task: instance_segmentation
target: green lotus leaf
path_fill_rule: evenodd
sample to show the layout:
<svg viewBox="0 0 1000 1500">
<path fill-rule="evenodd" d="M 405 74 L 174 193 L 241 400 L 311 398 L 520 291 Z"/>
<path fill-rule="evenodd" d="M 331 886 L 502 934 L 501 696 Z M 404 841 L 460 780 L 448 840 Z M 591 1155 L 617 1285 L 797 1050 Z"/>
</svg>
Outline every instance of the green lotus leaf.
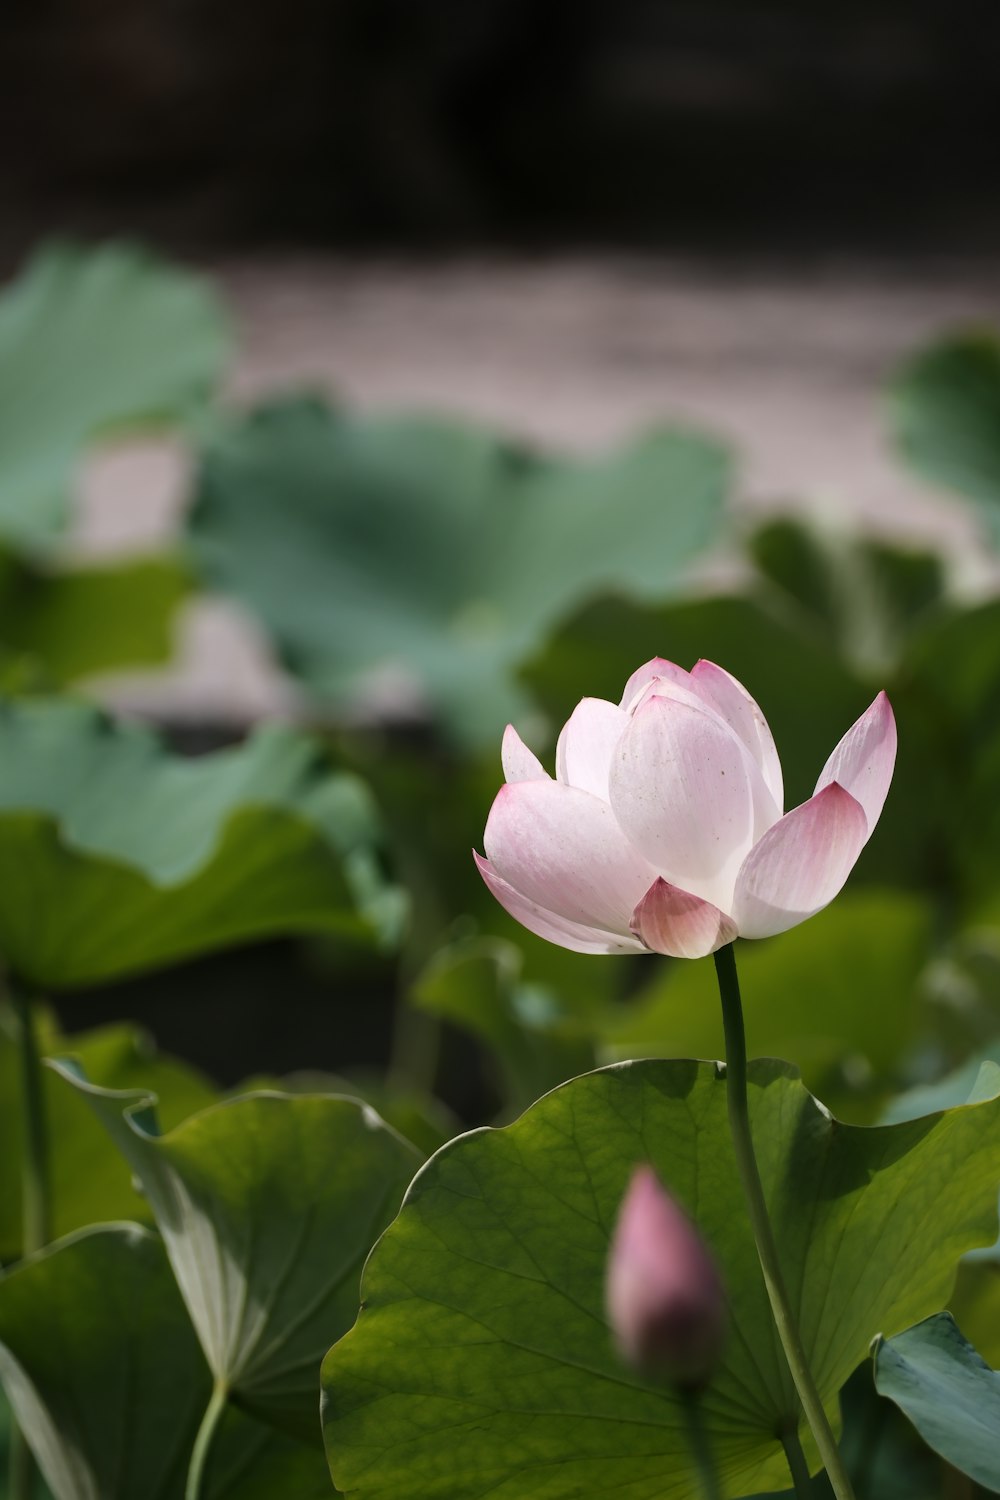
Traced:
<svg viewBox="0 0 1000 1500">
<path fill-rule="evenodd" d="M 213 1384 L 158 1237 L 137 1225 L 117 1224 L 89 1229 L 53 1245 L 0 1279 L 0 1372 L 16 1414 L 56 1500 L 184 1500 L 187 1464 Z M 279 1493 L 314 1500 L 331 1493 L 328 1475 L 315 1450 L 281 1436 L 239 1412 L 229 1411 L 213 1443 L 202 1493 L 206 1500 L 268 1500 Z"/>
<path fill-rule="evenodd" d="M 953 335 L 918 353 L 901 368 L 891 388 L 891 413 L 899 448 L 917 472 L 932 483 L 979 502 L 982 517 L 995 541 L 1000 537 L 1000 341 L 992 333 L 974 331 Z"/>
<path fill-rule="evenodd" d="M 50 1191 L 53 1239 L 95 1222 L 152 1217 L 144 1200 L 135 1193 L 131 1172 L 85 1102 L 48 1071 L 42 1078 L 49 1147 Z M 142 1029 L 125 1022 L 65 1037 L 45 1011 L 40 1011 L 36 1024 L 40 1050 L 47 1055 L 71 1051 L 90 1077 L 101 1086 L 118 1089 L 145 1087 L 155 1091 L 160 1101 L 160 1117 L 167 1128 L 216 1100 L 216 1091 L 193 1067 L 160 1053 Z M 11 1262 L 21 1255 L 21 1200 L 22 1120 L 20 1056 L 15 1037 L 5 1029 L 6 1015 L 0 1010 L 0 1137 L 5 1147 L 0 1153 L 0 1261 Z"/>
<path fill-rule="evenodd" d="M 512 677 L 513 667 L 565 612 L 602 587 L 659 599 L 671 593 L 688 562 L 713 538 L 728 481 L 727 455 L 715 444 L 687 432 L 657 430 L 605 458 L 586 463 L 539 457 L 472 428 L 427 419 L 350 417 L 332 412 L 317 401 L 293 400 L 263 408 L 215 440 L 205 453 L 188 538 L 208 584 L 236 597 L 264 623 L 287 666 L 318 699 L 339 708 L 359 702 L 373 674 L 381 674 L 397 717 L 429 710 L 464 742 L 489 740 L 525 702 Z"/>
<path fill-rule="evenodd" d="M 728 1498 L 789 1487 L 777 1434 L 797 1417 L 798 1405 L 776 1336 L 740 1193 L 728 1129 L 724 1070 L 715 1064 L 661 1061 L 624 1064 L 572 1080 L 540 1101 L 510 1127 L 464 1135 L 438 1152 L 414 1181 L 398 1218 L 376 1246 L 363 1273 L 362 1310 L 354 1329 L 330 1351 L 323 1369 L 325 1433 L 334 1482 L 357 1500 L 431 1500 L 489 1494 L 492 1500 L 551 1500 L 611 1491 L 639 1500 L 695 1500 L 702 1494 L 689 1460 L 683 1411 L 676 1395 L 621 1365 L 612 1346 L 603 1308 L 604 1274 L 612 1228 L 632 1167 L 647 1159 L 695 1219 L 721 1266 L 730 1301 L 731 1331 L 722 1366 L 702 1398 L 703 1415 Z M 889 1127 L 850 1127 L 833 1120 L 787 1064 L 759 1060 L 749 1073 L 752 1127 L 788 1289 L 821 1396 L 835 1414 L 838 1393 L 878 1330 L 896 1332 L 943 1303 L 962 1252 L 995 1239 L 1000 1168 L 1000 1099 Z"/>
<path fill-rule="evenodd" d="M 263 935 L 305 931 L 328 932 L 360 940 L 391 940 L 400 921 L 400 893 L 386 886 L 379 869 L 377 823 L 368 793 L 356 776 L 334 773 L 320 744 L 286 728 L 264 727 L 239 748 L 189 760 L 169 753 L 152 734 L 136 727 L 113 724 L 96 710 L 71 700 L 0 701 L 0 884 L 0 954 L 22 983 L 44 990 L 69 989 L 130 974 Z"/>
<path fill-rule="evenodd" d="M 877 1338 L 873 1351 L 875 1384 L 880 1393 L 895 1402 L 912 1422 L 928 1445 L 956 1468 L 993 1493 L 1000 1493 L 1000 1446 L 996 1440 L 1000 1427 L 1000 1374 L 991 1369 L 962 1334 L 950 1314 L 943 1311 L 890 1338 Z"/>
<path fill-rule="evenodd" d="M 325 1350 L 350 1324 L 357 1311 L 360 1267 L 375 1240 L 395 1213 L 422 1155 L 358 1100 L 325 1095 L 249 1094 L 206 1109 L 161 1136 L 151 1095 L 102 1090 L 80 1078 L 71 1067 L 56 1063 L 64 1078 L 86 1097 L 134 1173 L 152 1209 L 181 1292 L 211 1370 L 239 1406 L 297 1436 L 318 1440 L 319 1367 Z"/>
<path fill-rule="evenodd" d="M 142 423 L 181 421 L 205 401 L 222 372 L 228 345 L 226 323 L 207 283 L 132 246 L 113 244 L 91 250 L 64 244 L 46 247 L 36 255 L 0 299 L 0 536 L 18 550 L 36 552 L 51 545 L 66 523 L 72 468 L 84 446 L 98 435 Z"/>
<path fill-rule="evenodd" d="M 173 651 L 173 623 L 178 607 L 190 594 L 191 580 L 179 562 L 166 558 L 146 558 L 108 565 L 53 569 L 38 568 L 9 554 L 0 556 L 0 648 L 6 677 L 15 668 L 20 676 L 52 688 L 123 668 L 155 666 L 168 661 Z"/>
</svg>

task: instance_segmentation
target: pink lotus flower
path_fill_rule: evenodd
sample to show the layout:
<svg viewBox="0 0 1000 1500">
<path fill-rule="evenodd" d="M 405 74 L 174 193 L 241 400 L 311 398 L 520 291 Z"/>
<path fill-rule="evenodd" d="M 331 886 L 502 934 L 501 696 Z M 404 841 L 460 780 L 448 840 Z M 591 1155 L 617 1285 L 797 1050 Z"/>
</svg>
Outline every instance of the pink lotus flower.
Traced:
<svg viewBox="0 0 1000 1500">
<path fill-rule="evenodd" d="M 727 1323 L 726 1299 L 719 1273 L 695 1226 L 663 1187 L 651 1166 L 636 1167 L 621 1206 L 608 1260 L 606 1288 L 607 1316 L 623 1359 L 640 1370 L 660 1374 L 679 1384 L 696 1387 L 708 1382 L 720 1357 Z"/>
<path fill-rule="evenodd" d="M 563 727 L 556 747 L 556 779 L 552 779 L 510 725 L 504 736 L 502 756 L 506 782 L 494 801 L 484 834 L 486 858 L 475 855 L 480 873 L 502 906 L 530 931 L 565 948 L 590 953 L 653 951 L 689 959 L 707 955 L 738 937 L 763 938 L 784 931 L 819 911 L 839 893 L 878 820 L 890 784 L 897 748 L 892 708 L 883 692 L 845 735 L 823 767 L 813 797 L 783 816 L 782 773 L 770 731 L 758 706 L 736 679 L 711 662 L 699 661 L 691 672 L 656 658 L 632 674 L 620 704 L 584 698 Z"/>
</svg>

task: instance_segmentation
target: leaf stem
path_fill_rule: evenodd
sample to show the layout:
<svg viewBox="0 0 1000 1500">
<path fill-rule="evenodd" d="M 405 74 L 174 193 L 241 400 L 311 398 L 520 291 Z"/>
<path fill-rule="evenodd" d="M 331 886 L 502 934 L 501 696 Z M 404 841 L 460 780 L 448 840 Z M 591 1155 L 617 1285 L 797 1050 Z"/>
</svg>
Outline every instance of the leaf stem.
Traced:
<svg viewBox="0 0 1000 1500">
<path fill-rule="evenodd" d="M 721 1500 L 722 1494 L 719 1484 L 714 1458 L 702 1418 L 699 1391 L 688 1388 L 680 1392 L 687 1420 L 690 1449 L 698 1477 L 703 1500 Z"/>
<path fill-rule="evenodd" d="M 48 1244 L 51 1230 L 49 1146 L 43 1087 L 43 1077 L 35 1027 L 34 1002 L 28 990 L 11 976 L 8 987 L 10 1000 L 17 1024 L 20 1072 L 22 1132 L 22 1252 L 27 1256 Z"/>
<path fill-rule="evenodd" d="M 853 1489 L 816 1387 L 784 1282 L 753 1145 L 747 1094 L 747 1053 L 742 1008 L 733 945 L 729 943 L 714 954 L 721 999 L 727 1058 L 727 1108 L 737 1167 L 774 1320 L 796 1388 L 837 1500 L 855 1500 Z"/>
<path fill-rule="evenodd" d="M 201 1500 L 203 1479 L 212 1442 L 228 1401 L 228 1388 L 224 1382 L 217 1380 L 196 1437 L 189 1466 L 185 1491 L 185 1500 Z"/>
<path fill-rule="evenodd" d="M 789 1423 L 779 1434 L 780 1440 L 784 1449 L 796 1496 L 803 1500 L 809 1500 L 812 1493 L 811 1480 L 808 1467 L 798 1434 L 797 1426 Z"/>
</svg>

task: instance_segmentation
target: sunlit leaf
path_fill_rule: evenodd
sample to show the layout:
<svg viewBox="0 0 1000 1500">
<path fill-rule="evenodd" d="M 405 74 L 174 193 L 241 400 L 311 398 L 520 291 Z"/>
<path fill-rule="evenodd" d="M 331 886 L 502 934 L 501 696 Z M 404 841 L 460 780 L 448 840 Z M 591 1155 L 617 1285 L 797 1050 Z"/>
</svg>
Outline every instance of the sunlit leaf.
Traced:
<svg viewBox="0 0 1000 1500">
<path fill-rule="evenodd" d="M 57 1500 L 182 1500 L 194 1439 L 211 1391 L 211 1378 L 175 1283 L 160 1239 L 136 1225 L 119 1224 L 84 1231 L 53 1246 L 0 1279 L 0 1370 L 22 1427 Z M 203 1500 L 268 1500 L 275 1495 L 295 1495 L 297 1500 L 318 1500 L 331 1493 L 325 1466 L 314 1450 L 283 1437 L 238 1412 L 228 1412 L 216 1436 L 206 1470 Z"/>
<path fill-rule="evenodd" d="M 1000 537 L 1000 340 L 986 331 L 956 334 L 915 355 L 899 372 L 892 388 L 892 412 L 896 435 L 902 451 L 918 473 L 935 484 L 980 502 L 983 518 L 995 539 Z"/>
<path fill-rule="evenodd" d="M 286 728 L 264 727 L 241 747 L 192 760 L 174 756 L 144 729 L 115 724 L 76 701 L 41 699 L 0 702 L 0 876 L 6 895 L 0 906 L 0 955 L 23 982 L 44 990 L 69 988 L 132 973 L 259 936 L 283 932 L 324 931 L 359 939 L 391 938 L 401 918 L 399 893 L 387 887 L 379 869 L 377 822 L 368 792 L 356 777 L 334 771 L 321 745 Z"/>
<path fill-rule="evenodd" d="M 1000 1374 L 991 1369 L 963 1336 L 951 1315 L 943 1311 L 891 1338 L 878 1340 L 874 1349 L 874 1379 L 879 1392 L 897 1403 L 930 1446 L 953 1466 L 993 1493 L 1000 1493 L 1000 1446 L 996 1440 L 1000 1427 Z"/>
<path fill-rule="evenodd" d="M 512 667 L 564 613 L 600 588 L 616 588 L 656 599 L 670 594 L 687 562 L 713 538 L 728 477 L 726 456 L 717 445 L 687 432 L 656 431 L 610 456 L 586 464 L 540 457 L 474 429 L 429 419 L 352 417 L 334 414 L 317 402 L 298 400 L 262 408 L 215 442 L 206 453 L 188 536 L 207 582 L 239 599 L 262 620 L 286 664 L 318 699 L 339 708 L 365 701 L 365 694 L 397 720 L 430 712 L 464 742 L 489 740 L 525 702 L 512 677 Z"/>
<path fill-rule="evenodd" d="M 148 1207 L 135 1190 L 131 1173 L 84 1101 L 70 1092 L 48 1071 L 43 1078 L 43 1094 L 49 1146 L 52 1232 L 54 1239 L 86 1225 L 120 1219 L 150 1218 Z M 162 1120 L 167 1128 L 216 1099 L 216 1091 L 193 1067 L 159 1053 L 149 1037 L 133 1024 L 122 1023 L 67 1037 L 60 1033 L 50 1017 L 41 1012 L 36 1028 L 42 1053 L 49 1055 L 71 1051 L 95 1082 L 111 1089 L 149 1088 L 158 1094 Z M 21 1147 L 22 1133 L 21 1082 L 18 1047 L 0 1011 L 0 1137 L 5 1147 L 0 1153 L 0 1261 L 11 1262 L 21 1254 Z"/>
<path fill-rule="evenodd" d="M 365 1270 L 360 1319 L 324 1363 L 325 1428 L 334 1481 L 358 1500 L 433 1500 L 489 1493 L 493 1500 L 566 1500 L 581 1493 L 626 1493 L 635 1500 L 694 1500 L 702 1494 L 691 1467 L 678 1397 L 619 1364 L 603 1312 L 603 1281 L 611 1229 L 633 1164 L 648 1159 L 695 1218 L 720 1263 L 729 1294 L 732 1326 L 722 1368 L 702 1398 L 703 1413 L 729 1497 L 788 1486 L 777 1434 L 799 1409 L 780 1351 L 738 1186 L 728 1130 L 725 1077 L 714 1065 L 682 1061 L 627 1064 L 578 1078 L 547 1096 L 510 1127 L 465 1136 L 441 1150 L 414 1181 L 399 1217 L 377 1245 Z M 1000 1099 L 899 1126 L 870 1129 L 840 1125 L 809 1095 L 791 1068 L 774 1061 L 751 1065 L 752 1126 L 788 1290 L 821 1395 L 830 1408 L 876 1332 L 894 1333 L 942 1304 L 961 1253 L 996 1237 L 1000 1144 Z"/>
<path fill-rule="evenodd" d="M 109 245 L 94 249 L 55 244 L 40 251 L 0 298 L 0 536 L 18 549 L 37 550 L 52 542 L 66 521 L 73 465 L 84 446 L 101 433 L 149 422 L 179 421 L 205 401 L 221 372 L 227 352 L 228 335 L 219 306 L 207 283 L 130 245 Z"/>
<path fill-rule="evenodd" d="M 60 1064 L 62 1075 L 86 1097 L 138 1179 L 155 1215 L 173 1270 L 211 1370 L 240 1406 L 304 1438 L 317 1437 L 318 1372 L 325 1348 L 349 1326 L 357 1310 L 359 1271 L 373 1242 L 397 1210 L 405 1188 L 421 1160 L 420 1154 L 359 1101 L 324 1095 L 249 1094 L 207 1109 L 160 1136 L 150 1096 L 100 1090 Z"/>
</svg>

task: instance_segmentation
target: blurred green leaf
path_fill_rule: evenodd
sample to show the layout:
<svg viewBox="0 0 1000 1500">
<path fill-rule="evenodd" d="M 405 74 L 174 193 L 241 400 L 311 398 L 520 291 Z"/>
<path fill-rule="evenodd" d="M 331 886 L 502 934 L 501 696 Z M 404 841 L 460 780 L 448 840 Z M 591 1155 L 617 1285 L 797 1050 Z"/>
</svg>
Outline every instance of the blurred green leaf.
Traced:
<svg viewBox="0 0 1000 1500">
<path fill-rule="evenodd" d="M 930 1447 L 960 1471 L 993 1493 L 1000 1493 L 1000 1446 L 996 1440 L 1000 1427 L 1000 1375 L 991 1369 L 963 1336 L 951 1315 L 943 1311 L 888 1339 L 878 1338 L 873 1350 L 876 1389 L 902 1409 Z"/>
<path fill-rule="evenodd" d="M 48 687 L 59 687 L 86 677 L 127 667 L 156 666 L 170 659 L 173 648 L 173 621 L 178 607 L 191 591 L 191 579 L 177 560 L 154 557 L 106 566 L 41 571 L 11 556 L 0 560 L 0 649 L 9 656 L 25 658 L 27 670 Z"/>
<path fill-rule="evenodd" d="M 53 1238 L 96 1222 L 151 1217 L 143 1199 L 136 1194 L 130 1171 L 86 1104 L 46 1070 L 42 1083 L 49 1136 Z M 110 1089 L 148 1088 L 159 1095 L 163 1122 L 168 1128 L 217 1098 L 211 1084 L 188 1065 L 158 1053 L 150 1038 L 133 1024 L 121 1023 L 69 1037 L 60 1034 L 51 1019 L 43 1013 L 39 1018 L 40 1046 L 45 1055 L 71 1051 L 95 1082 Z M 0 1260 L 10 1262 L 21 1254 L 21 1082 L 18 1049 L 0 1014 L 0 1137 L 5 1147 L 0 1153 Z"/>
<path fill-rule="evenodd" d="M 116 1224 L 85 1231 L 47 1249 L 0 1280 L 0 1370 L 23 1428 L 57 1500 L 181 1500 L 195 1435 L 211 1390 L 211 1379 L 158 1238 L 136 1225 Z M 276 1495 L 318 1500 L 331 1493 L 326 1467 L 315 1450 L 279 1435 L 242 1414 L 230 1410 L 216 1435 L 205 1475 L 204 1500 L 269 1500 Z"/>
<path fill-rule="evenodd" d="M 288 729 L 266 726 L 240 747 L 191 760 L 171 755 L 152 735 L 134 726 L 116 725 L 83 704 L 67 700 L 0 701 L 0 881 L 6 894 L 0 906 L 0 954 L 22 982 L 42 990 L 70 988 L 139 971 L 265 934 L 323 930 L 360 940 L 391 939 L 399 927 L 401 894 L 386 885 L 379 868 L 377 819 L 368 792 L 355 776 L 334 772 L 321 745 Z"/>
<path fill-rule="evenodd" d="M 750 1055 L 788 1057 L 802 1072 L 807 1086 L 837 1112 L 855 1120 L 870 1121 L 892 1086 L 923 1021 L 916 985 L 931 952 L 932 914 L 926 901 L 900 892 L 862 890 L 844 893 L 822 913 L 773 940 L 739 943 L 739 964 Z M 620 1055 L 724 1057 L 725 1048 L 714 967 L 706 962 L 677 961 L 658 965 L 649 985 L 607 1028 L 603 1039 Z"/>
<path fill-rule="evenodd" d="M 585 1007 L 564 1004 L 550 988 L 522 981 L 523 958 L 519 949 L 501 939 L 465 939 L 442 950 L 419 976 L 411 991 L 411 1000 L 422 1009 L 456 1025 L 483 1041 L 500 1067 L 503 1097 L 508 1111 L 519 1112 L 552 1087 L 595 1065 L 594 1026 L 589 1025 Z"/>
<path fill-rule="evenodd" d="M 399 1083 L 370 1068 L 353 1068 L 343 1075 L 311 1071 L 303 1071 L 277 1077 L 264 1074 L 254 1075 L 231 1092 L 235 1095 L 264 1091 L 298 1094 L 325 1094 L 356 1099 L 369 1106 L 395 1131 L 425 1156 L 429 1156 L 448 1140 L 463 1131 L 461 1122 L 442 1101 L 406 1083 Z"/>
<path fill-rule="evenodd" d="M 86 1097 L 139 1180 L 162 1233 L 173 1270 L 212 1372 L 240 1406 L 304 1439 L 317 1436 L 318 1371 L 325 1348 L 349 1326 L 357 1310 L 359 1270 L 374 1240 L 397 1211 L 407 1184 L 422 1160 L 419 1152 L 358 1101 L 328 1096 L 246 1095 L 204 1110 L 163 1135 L 158 1134 L 154 1100 L 147 1094 L 112 1092 L 88 1083 L 63 1064 L 56 1064 L 63 1077 Z"/>
<path fill-rule="evenodd" d="M 427 419 L 351 417 L 332 413 L 317 401 L 295 400 L 260 409 L 213 443 L 205 454 L 188 538 L 208 584 L 235 596 L 263 621 L 287 666 L 322 701 L 354 707 L 380 679 L 379 702 L 392 719 L 420 717 L 426 708 L 464 743 L 489 741 L 526 704 L 512 677 L 513 666 L 565 612 L 599 589 L 618 588 L 649 598 L 668 596 L 688 563 L 714 537 L 728 481 L 728 458 L 718 446 L 691 433 L 657 430 L 607 458 L 585 464 L 537 456 L 475 429 Z"/>
<path fill-rule="evenodd" d="M 901 368 L 892 386 L 892 416 L 897 440 L 905 457 L 923 478 L 981 503 L 983 518 L 995 541 L 1000 535 L 1000 341 L 988 332 L 971 332 L 951 336 L 918 353 Z"/>
<path fill-rule="evenodd" d="M 696 1221 L 719 1262 L 729 1296 L 732 1329 L 720 1371 L 704 1394 L 702 1408 L 727 1496 L 782 1487 L 788 1475 L 777 1435 L 800 1409 L 777 1339 L 738 1184 L 728 1129 L 725 1076 L 712 1064 L 685 1061 L 626 1064 L 576 1079 L 542 1099 L 512 1126 L 465 1135 L 441 1150 L 414 1180 L 398 1218 L 377 1244 L 365 1268 L 359 1321 L 323 1362 L 324 1422 L 334 1480 L 357 1500 L 441 1500 L 461 1493 L 552 1500 L 597 1492 L 627 1493 L 635 1500 L 695 1500 L 702 1493 L 690 1466 L 684 1422 L 676 1394 L 624 1367 L 614 1352 L 603 1312 L 605 1268 L 616 1213 L 634 1163 L 648 1160 Z M 859 1128 L 838 1123 L 809 1095 L 788 1065 L 770 1061 L 750 1065 L 750 1107 L 762 1174 L 788 1289 L 820 1393 L 835 1416 L 837 1395 L 879 1329 L 892 1333 L 941 1305 L 962 1252 L 996 1237 L 1000 1162 L 1000 1099 L 895 1127 Z"/>
<path fill-rule="evenodd" d="M 0 297 L 0 536 L 18 550 L 37 551 L 50 545 L 66 523 L 72 468 L 84 446 L 102 433 L 139 424 L 182 420 L 206 400 L 221 373 L 228 351 L 228 334 L 220 307 L 206 282 L 133 246 L 109 244 L 92 250 L 63 244 L 42 249 Z"/>
<path fill-rule="evenodd" d="M 807 524 L 796 518 L 783 517 L 769 520 L 752 533 L 748 541 L 749 553 L 764 577 L 778 591 L 782 602 L 795 608 L 795 622 L 835 649 L 841 659 L 866 679 L 894 671 L 911 630 L 945 599 L 944 561 L 933 553 L 901 548 L 854 532 Z"/>
</svg>

